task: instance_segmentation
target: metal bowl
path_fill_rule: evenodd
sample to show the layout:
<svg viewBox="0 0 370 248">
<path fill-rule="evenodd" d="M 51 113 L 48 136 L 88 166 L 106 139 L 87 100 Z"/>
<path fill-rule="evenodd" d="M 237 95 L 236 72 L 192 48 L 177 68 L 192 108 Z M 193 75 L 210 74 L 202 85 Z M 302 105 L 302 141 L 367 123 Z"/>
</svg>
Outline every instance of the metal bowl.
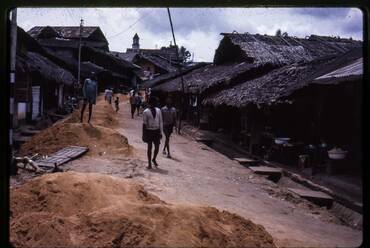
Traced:
<svg viewBox="0 0 370 248">
<path fill-rule="evenodd" d="M 275 144 L 282 145 L 282 144 L 286 144 L 290 139 L 291 138 L 275 138 Z"/>
<path fill-rule="evenodd" d="M 347 151 L 339 152 L 332 152 L 328 151 L 328 157 L 331 159 L 337 160 L 341 160 L 345 158 L 347 153 Z"/>
</svg>

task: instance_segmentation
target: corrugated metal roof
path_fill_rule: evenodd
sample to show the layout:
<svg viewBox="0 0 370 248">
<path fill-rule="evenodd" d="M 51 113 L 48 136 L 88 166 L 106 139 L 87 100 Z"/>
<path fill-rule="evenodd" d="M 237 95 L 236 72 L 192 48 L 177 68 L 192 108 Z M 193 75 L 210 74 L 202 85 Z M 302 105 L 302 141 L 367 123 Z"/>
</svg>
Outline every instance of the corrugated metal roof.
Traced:
<svg viewBox="0 0 370 248">
<path fill-rule="evenodd" d="M 348 65 L 340 68 L 324 75 L 317 78 L 315 80 L 327 79 L 332 78 L 342 78 L 351 76 L 362 75 L 363 73 L 363 58 L 360 58 Z"/>
</svg>

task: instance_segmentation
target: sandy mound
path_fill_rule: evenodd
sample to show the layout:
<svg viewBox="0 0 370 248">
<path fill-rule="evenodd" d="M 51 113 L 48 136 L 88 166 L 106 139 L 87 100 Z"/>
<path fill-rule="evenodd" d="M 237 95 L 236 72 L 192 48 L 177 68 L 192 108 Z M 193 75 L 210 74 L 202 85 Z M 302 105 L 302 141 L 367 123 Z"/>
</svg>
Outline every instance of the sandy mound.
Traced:
<svg viewBox="0 0 370 248">
<path fill-rule="evenodd" d="M 73 145 L 89 147 L 88 155 L 100 155 L 121 154 L 128 155 L 132 150 L 128 143 L 127 138 L 116 131 L 112 129 L 118 125 L 117 117 L 112 105 L 105 101 L 103 96 L 99 96 L 97 100 L 97 104 L 93 106 L 92 125 L 87 124 L 88 114 L 88 107 L 86 107 L 83 124 L 80 123 L 80 110 L 77 110 L 66 118 L 56 123 L 52 126 L 33 136 L 32 139 L 22 145 L 20 151 L 21 155 L 33 154 L 38 153 L 43 155 L 47 155 L 57 151 L 67 146 Z"/>
<path fill-rule="evenodd" d="M 176 205 L 166 204 L 157 197 L 146 192 L 143 187 L 133 182 L 105 175 L 89 173 L 66 172 L 44 175 L 12 190 L 10 195 L 11 211 L 10 239 L 15 246 L 38 247 L 53 247 L 57 246 L 70 247 L 134 247 L 140 246 L 185 247 L 274 247 L 272 238 L 263 227 L 243 218 L 225 211 L 221 212 L 214 208 L 207 207 Z"/>
<path fill-rule="evenodd" d="M 43 155 L 47 155 L 57 151 L 67 146 L 73 145 L 89 147 L 88 155 L 100 155 L 119 154 L 121 153 L 127 155 L 131 152 L 131 147 L 129 146 L 127 138 L 116 131 L 112 129 L 99 126 L 91 126 L 87 124 L 73 123 L 58 123 L 58 124 L 46 129 L 35 135 L 27 142 L 21 146 L 20 153 L 24 155 L 38 153 Z"/>
<path fill-rule="evenodd" d="M 116 117 L 116 113 L 114 109 L 114 103 L 110 104 L 106 101 L 105 101 L 103 96 L 99 96 L 97 99 L 97 104 L 93 106 L 92 111 L 91 123 L 95 126 L 102 126 L 110 128 L 116 127 L 118 125 L 118 121 Z M 55 124 L 64 123 L 80 123 L 80 119 L 81 109 L 78 109 L 65 119 Z M 88 119 L 88 107 L 87 105 L 84 114 L 84 120 L 83 118 L 84 123 L 86 123 Z"/>
</svg>

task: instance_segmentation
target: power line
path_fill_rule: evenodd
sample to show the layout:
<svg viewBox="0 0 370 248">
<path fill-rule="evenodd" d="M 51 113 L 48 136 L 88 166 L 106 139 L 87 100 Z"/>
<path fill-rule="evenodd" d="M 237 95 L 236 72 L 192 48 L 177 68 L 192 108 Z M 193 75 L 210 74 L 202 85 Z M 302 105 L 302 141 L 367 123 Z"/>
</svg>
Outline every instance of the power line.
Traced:
<svg viewBox="0 0 370 248">
<path fill-rule="evenodd" d="M 126 30 L 120 31 L 120 32 L 106 38 L 109 38 L 107 39 L 113 38 L 122 34 L 129 30 L 139 22 L 148 17 L 154 10 L 154 9 L 150 11 L 147 15 L 143 16 L 142 16 L 135 21 L 135 22 L 128 26 L 128 28 L 124 29 Z"/>
<path fill-rule="evenodd" d="M 73 21 L 74 22 L 79 23 L 80 19 L 73 14 L 74 13 L 70 11 L 72 10 L 67 8 L 64 10 L 66 10 L 69 16 Z M 76 21 L 77 20 L 79 21 Z"/>
</svg>

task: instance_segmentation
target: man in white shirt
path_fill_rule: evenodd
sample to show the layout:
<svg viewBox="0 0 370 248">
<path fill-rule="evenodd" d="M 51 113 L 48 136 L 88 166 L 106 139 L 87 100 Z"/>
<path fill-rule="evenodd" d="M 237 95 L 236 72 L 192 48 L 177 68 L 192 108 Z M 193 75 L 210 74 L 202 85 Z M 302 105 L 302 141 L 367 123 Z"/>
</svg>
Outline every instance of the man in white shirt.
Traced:
<svg viewBox="0 0 370 248">
<path fill-rule="evenodd" d="M 113 90 L 112 89 L 108 89 L 107 92 L 107 99 L 110 105 L 112 102 L 113 94 Z"/>
<path fill-rule="evenodd" d="M 163 148 L 163 154 L 166 155 L 166 147 L 167 149 L 167 158 L 171 158 L 169 144 L 170 135 L 172 134 L 174 126 L 175 128 L 176 126 L 176 120 L 177 114 L 176 109 L 172 106 L 172 102 L 170 98 L 168 98 L 166 102 L 166 106 L 165 106 L 161 109 L 163 121 L 163 131 L 165 135 L 165 144 Z"/>
<path fill-rule="evenodd" d="M 148 145 L 147 155 L 148 159 L 148 169 L 152 169 L 151 163 L 153 163 L 157 168 L 158 166 L 156 159 L 159 150 L 160 140 L 162 138 L 163 128 L 163 123 L 162 114 L 160 109 L 156 107 L 157 103 L 157 100 L 155 97 L 149 98 L 149 107 L 143 111 L 143 141 L 147 143 Z M 154 144 L 154 153 L 152 159 L 152 144 Z"/>
</svg>

